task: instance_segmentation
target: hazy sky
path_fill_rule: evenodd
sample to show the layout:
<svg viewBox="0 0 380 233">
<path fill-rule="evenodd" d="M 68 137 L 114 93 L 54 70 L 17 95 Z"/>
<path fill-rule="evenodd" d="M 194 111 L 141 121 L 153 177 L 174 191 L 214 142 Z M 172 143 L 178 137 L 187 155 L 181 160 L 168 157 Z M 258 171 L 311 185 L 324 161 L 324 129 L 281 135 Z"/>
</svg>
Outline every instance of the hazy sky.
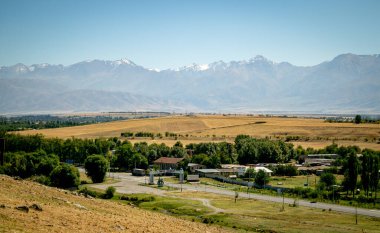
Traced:
<svg viewBox="0 0 380 233">
<path fill-rule="evenodd" d="M 229 1 L 217 0 L 172 0 L 131 1 L 123 0 L 104 0 L 100 1 L 90 0 L 0 0 L 0 66 L 11 65 L 20 62 L 29 65 L 39 63 L 48 63 L 69 65 L 83 60 L 94 59 L 114 60 L 127 58 L 140 65 L 150 68 L 174 68 L 194 63 L 208 63 L 220 60 L 228 61 L 248 59 L 257 55 L 262 55 L 277 62 L 286 61 L 296 65 L 314 65 L 333 58 L 341 53 L 370 54 L 380 54 L 380 1 L 318 0 L 279 0 L 275 1 L 233 0 Z"/>
</svg>

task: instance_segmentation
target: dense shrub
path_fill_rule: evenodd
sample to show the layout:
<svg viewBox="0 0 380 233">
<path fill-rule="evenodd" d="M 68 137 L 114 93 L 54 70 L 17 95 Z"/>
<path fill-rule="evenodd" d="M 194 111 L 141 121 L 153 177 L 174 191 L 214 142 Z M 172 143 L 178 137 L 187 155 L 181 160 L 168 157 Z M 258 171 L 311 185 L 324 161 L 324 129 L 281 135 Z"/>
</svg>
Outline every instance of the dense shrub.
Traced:
<svg viewBox="0 0 380 233">
<path fill-rule="evenodd" d="M 138 132 L 133 135 L 136 137 L 154 137 L 154 134 L 150 132 Z"/>
<path fill-rule="evenodd" d="M 149 196 L 138 198 L 140 197 L 134 196 L 122 195 L 120 198 L 120 200 L 123 200 L 132 202 L 137 205 L 138 205 L 143 202 L 151 202 L 156 200 L 157 199 L 153 196 Z"/>
<path fill-rule="evenodd" d="M 80 183 L 79 175 L 80 176 L 78 169 L 71 165 L 66 164 L 62 164 L 54 168 L 50 175 L 50 178 L 52 185 L 57 187 L 64 188 L 77 187 Z"/>
<path fill-rule="evenodd" d="M 51 181 L 49 177 L 44 175 L 36 175 L 38 176 L 33 176 L 30 178 L 31 180 L 39 183 L 45 185 L 49 186 L 51 185 Z"/>
<path fill-rule="evenodd" d="M 94 183 L 100 183 L 104 181 L 107 170 L 109 166 L 109 164 L 105 157 L 101 155 L 93 155 L 86 158 L 84 166 L 85 166 L 86 173 L 91 179 Z"/>
<path fill-rule="evenodd" d="M 79 193 L 83 194 L 87 197 L 88 196 L 94 197 L 98 197 L 101 195 L 98 192 L 90 190 L 86 187 L 82 188 L 79 191 Z"/>
<path fill-rule="evenodd" d="M 298 173 L 297 168 L 291 165 L 278 165 L 274 170 L 275 175 L 280 176 L 294 176 L 298 175 Z"/>
<path fill-rule="evenodd" d="M 36 172 L 38 174 L 42 175 L 49 176 L 55 167 L 59 165 L 59 157 L 53 154 L 49 154 L 51 155 L 46 155 L 42 157 L 41 156 L 40 162 L 37 167 Z"/>
<path fill-rule="evenodd" d="M 103 198 L 106 199 L 111 199 L 114 195 L 116 190 L 115 187 L 111 186 L 109 186 L 106 190 L 104 195 Z"/>
<path fill-rule="evenodd" d="M 133 137 L 134 135 L 134 133 L 132 132 L 122 132 L 121 135 L 123 137 Z"/>
<path fill-rule="evenodd" d="M 263 186 L 267 184 L 268 182 L 269 184 L 269 178 L 268 174 L 266 174 L 263 170 L 259 170 L 256 175 L 255 178 L 255 183 L 260 186 L 262 187 Z"/>
<path fill-rule="evenodd" d="M 320 185 L 326 188 L 330 188 L 331 186 L 336 184 L 336 178 L 333 174 L 328 172 L 325 172 L 321 174 L 319 184 Z"/>
</svg>

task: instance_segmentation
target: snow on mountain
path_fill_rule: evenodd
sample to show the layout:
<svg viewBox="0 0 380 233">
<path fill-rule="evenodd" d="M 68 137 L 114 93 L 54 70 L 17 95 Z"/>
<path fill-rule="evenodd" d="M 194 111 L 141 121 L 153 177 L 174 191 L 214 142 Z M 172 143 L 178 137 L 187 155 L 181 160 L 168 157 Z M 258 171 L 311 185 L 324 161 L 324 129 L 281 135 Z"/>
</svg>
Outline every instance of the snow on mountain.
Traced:
<svg viewBox="0 0 380 233">
<path fill-rule="evenodd" d="M 289 111 L 306 111 L 320 113 L 333 111 L 337 112 L 342 111 L 380 113 L 380 55 L 366 55 L 342 54 L 330 61 L 308 67 L 298 67 L 286 62 L 276 63 L 262 56 L 257 56 L 247 60 L 225 62 L 219 61 L 208 64 L 193 64 L 173 70 L 160 70 L 144 68 L 127 59 L 122 59 L 114 61 L 94 60 L 76 63 L 68 66 L 43 64 L 28 66 L 18 64 L 0 69 L 0 81 L 1 87 L 0 100 L 13 104 L 1 107 L 0 112 L 27 110 L 29 106 L 34 106 L 32 111 L 39 110 L 38 106 L 45 111 L 60 106 L 66 110 L 71 108 L 80 111 L 84 105 L 87 110 L 116 109 L 118 105 L 130 108 L 159 109 L 190 109 L 202 111 L 232 111 L 236 109 L 244 109 L 248 112 L 259 109 Z M 59 103 L 60 97 L 64 96 L 64 103 Z M 45 99 L 43 105 L 39 98 Z M 109 96 L 103 99 L 102 95 Z M 121 100 L 117 100 L 118 95 Z"/>
<path fill-rule="evenodd" d="M 136 64 L 130 60 L 128 59 L 124 59 L 126 58 L 118 60 L 117 60 L 113 62 L 113 64 L 117 65 L 128 64 L 126 65 L 136 66 Z"/>
</svg>

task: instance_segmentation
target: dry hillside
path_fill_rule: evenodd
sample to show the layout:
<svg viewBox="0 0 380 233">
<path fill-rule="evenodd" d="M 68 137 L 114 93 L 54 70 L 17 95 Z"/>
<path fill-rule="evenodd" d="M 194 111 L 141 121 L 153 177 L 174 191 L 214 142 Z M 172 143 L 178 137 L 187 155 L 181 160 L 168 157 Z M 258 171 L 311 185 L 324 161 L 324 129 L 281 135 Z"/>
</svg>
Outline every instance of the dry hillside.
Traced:
<svg viewBox="0 0 380 233">
<path fill-rule="evenodd" d="M 170 132 L 182 135 L 177 138 L 160 138 L 156 137 L 153 141 L 151 138 L 136 138 L 131 141 L 146 141 L 149 143 L 159 143 L 163 142 L 168 145 L 174 144 L 177 140 L 181 140 L 184 144 L 214 141 L 224 141 L 233 142 L 236 135 L 245 134 L 260 138 L 267 137 L 284 139 L 289 136 L 295 136 L 300 138 L 291 142 L 306 147 L 320 148 L 331 144 L 333 141 L 339 145 L 357 145 L 363 148 L 368 148 L 380 150 L 380 124 L 327 123 L 322 119 L 295 118 L 273 117 L 237 116 L 207 115 L 196 115 L 194 116 L 174 116 L 146 119 L 127 120 L 105 123 L 63 128 L 22 131 L 21 134 L 32 134 L 41 133 L 48 137 L 71 138 L 69 137 L 86 138 L 109 137 L 120 137 L 121 132 L 138 132 L 142 131 L 165 134 L 165 132 Z"/>
<path fill-rule="evenodd" d="M 225 232 L 225 230 L 220 228 L 194 222 L 187 221 L 164 215 L 143 210 L 115 202 L 97 199 L 89 199 L 81 196 L 77 196 L 68 191 L 62 190 L 41 185 L 33 182 L 22 180 L 16 180 L 8 176 L 0 175 L 0 232 L 166 232 L 198 232 L 202 233 L 207 232 Z M 30 207 L 28 212 L 16 209 L 16 208 L 22 206 Z M 30 208 L 34 203 L 43 209 L 41 211 Z"/>
</svg>

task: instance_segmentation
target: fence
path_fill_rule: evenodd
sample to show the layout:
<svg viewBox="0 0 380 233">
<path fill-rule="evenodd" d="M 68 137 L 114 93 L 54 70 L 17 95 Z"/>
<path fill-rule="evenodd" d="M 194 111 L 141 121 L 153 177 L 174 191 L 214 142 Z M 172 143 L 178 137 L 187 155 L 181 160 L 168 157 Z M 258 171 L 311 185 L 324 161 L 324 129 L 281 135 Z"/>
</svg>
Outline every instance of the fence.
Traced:
<svg viewBox="0 0 380 233">
<path fill-rule="evenodd" d="M 212 174 L 205 174 L 205 177 L 214 179 L 222 182 L 234 184 L 251 187 L 260 188 L 270 189 L 271 190 L 278 191 L 280 190 L 282 192 L 288 190 L 288 188 L 280 187 L 273 186 L 269 185 L 260 186 L 253 182 L 250 182 L 241 180 L 237 180 L 225 177 L 220 175 Z"/>
</svg>

